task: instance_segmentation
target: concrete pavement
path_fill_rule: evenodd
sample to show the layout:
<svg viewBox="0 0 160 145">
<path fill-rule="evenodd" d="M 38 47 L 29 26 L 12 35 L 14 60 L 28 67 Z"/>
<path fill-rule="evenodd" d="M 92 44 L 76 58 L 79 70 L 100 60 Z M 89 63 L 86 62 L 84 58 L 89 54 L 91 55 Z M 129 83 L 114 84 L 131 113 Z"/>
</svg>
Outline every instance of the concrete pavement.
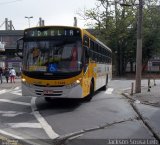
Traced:
<svg viewBox="0 0 160 145">
<path fill-rule="evenodd" d="M 135 101 L 140 101 L 140 103 L 148 105 L 151 105 L 156 107 L 160 107 L 160 80 L 156 80 L 154 84 L 154 82 L 155 81 L 151 80 L 151 84 L 149 88 L 147 85 L 147 84 L 143 86 L 142 87 L 141 93 L 137 93 L 137 94 L 134 93 L 133 95 L 129 95 L 130 98 L 131 99 Z M 129 90 L 127 90 L 123 93 L 128 93 L 130 94 L 131 91 Z"/>
<path fill-rule="evenodd" d="M 148 87 L 148 84 L 142 87 L 141 93 L 135 93 L 132 95 L 130 95 L 131 91 L 132 90 L 127 90 L 122 94 L 131 100 L 131 103 L 136 112 L 137 112 L 143 121 L 150 129 L 156 139 L 160 142 L 160 122 L 159 124 L 160 116 L 160 80 L 156 80 L 154 83 L 154 80 L 151 80 L 151 87 Z"/>
</svg>

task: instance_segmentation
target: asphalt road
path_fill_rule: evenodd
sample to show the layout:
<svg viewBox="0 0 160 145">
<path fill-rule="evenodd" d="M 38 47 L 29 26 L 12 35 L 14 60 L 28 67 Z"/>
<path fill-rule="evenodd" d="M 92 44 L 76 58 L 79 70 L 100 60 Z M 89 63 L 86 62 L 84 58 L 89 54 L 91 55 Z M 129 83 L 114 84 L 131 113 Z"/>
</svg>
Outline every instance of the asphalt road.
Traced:
<svg viewBox="0 0 160 145">
<path fill-rule="evenodd" d="M 80 100 L 54 99 L 49 103 L 45 102 L 43 98 L 25 97 L 21 96 L 21 86 L 8 90 L 4 89 L 0 90 L 0 140 L 2 140 L 2 136 L 7 136 L 8 138 L 21 139 L 20 144 L 39 144 L 43 145 L 52 144 L 63 143 L 67 145 L 72 144 L 76 145 L 83 144 L 93 144 L 97 145 L 116 144 L 116 143 L 121 144 L 137 143 L 142 140 L 150 144 L 155 142 L 155 138 L 151 132 L 142 121 L 137 114 L 128 101 L 125 97 L 121 95 L 121 92 L 129 87 L 132 81 L 128 80 L 114 80 L 109 83 L 107 91 L 98 91 L 90 102 L 85 102 Z"/>
</svg>

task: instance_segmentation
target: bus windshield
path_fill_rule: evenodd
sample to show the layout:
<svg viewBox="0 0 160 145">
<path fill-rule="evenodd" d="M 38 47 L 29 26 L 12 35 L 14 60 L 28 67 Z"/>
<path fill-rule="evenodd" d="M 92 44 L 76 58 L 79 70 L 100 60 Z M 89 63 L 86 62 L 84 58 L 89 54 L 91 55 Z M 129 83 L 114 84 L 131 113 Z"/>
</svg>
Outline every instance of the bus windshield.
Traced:
<svg viewBox="0 0 160 145">
<path fill-rule="evenodd" d="M 29 72 L 40 72 L 55 73 L 75 72 L 80 71 L 82 67 L 82 44 L 80 39 L 76 40 L 72 40 L 60 39 L 57 40 L 53 39 L 54 40 L 44 40 L 28 41 L 24 41 L 23 58 L 23 70 Z"/>
</svg>

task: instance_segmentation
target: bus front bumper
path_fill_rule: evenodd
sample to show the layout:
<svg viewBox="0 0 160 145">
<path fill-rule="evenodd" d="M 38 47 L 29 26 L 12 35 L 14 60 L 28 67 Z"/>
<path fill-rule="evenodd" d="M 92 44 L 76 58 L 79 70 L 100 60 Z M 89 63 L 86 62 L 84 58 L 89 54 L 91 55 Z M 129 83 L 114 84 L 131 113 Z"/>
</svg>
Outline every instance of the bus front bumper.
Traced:
<svg viewBox="0 0 160 145">
<path fill-rule="evenodd" d="M 41 87 L 33 85 L 30 85 L 22 82 L 22 95 L 24 96 L 28 96 L 43 97 L 60 98 L 82 98 L 82 86 L 79 84 L 78 84 L 75 86 L 70 86 L 54 87 Z"/>
</svg>

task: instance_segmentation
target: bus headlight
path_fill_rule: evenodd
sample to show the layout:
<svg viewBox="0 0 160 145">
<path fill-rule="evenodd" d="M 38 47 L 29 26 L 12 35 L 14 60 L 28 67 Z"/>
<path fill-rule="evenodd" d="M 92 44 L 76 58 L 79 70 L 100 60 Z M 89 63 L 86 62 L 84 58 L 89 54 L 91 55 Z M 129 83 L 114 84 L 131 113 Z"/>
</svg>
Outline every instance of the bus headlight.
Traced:
<svg viewBox="0 0 160 145">
<path fill-rule="evenodd" d="M 26 82 L 26 79 L 24 78 L 20 79 L 23 81 L 21 82 Z"/>
<path fill-rule="evenodd" d="M 66 86 L 67 89 L 71 89 L 71 88 L 75 87 L 81 83 L 81 79 L 77 80 L 73 83 Z"/>
<path fill-rule="evenodd" d="M 80 84 L 80 80 L 76 80 L 76 83 L 79 84 Z"/>
</svg>

